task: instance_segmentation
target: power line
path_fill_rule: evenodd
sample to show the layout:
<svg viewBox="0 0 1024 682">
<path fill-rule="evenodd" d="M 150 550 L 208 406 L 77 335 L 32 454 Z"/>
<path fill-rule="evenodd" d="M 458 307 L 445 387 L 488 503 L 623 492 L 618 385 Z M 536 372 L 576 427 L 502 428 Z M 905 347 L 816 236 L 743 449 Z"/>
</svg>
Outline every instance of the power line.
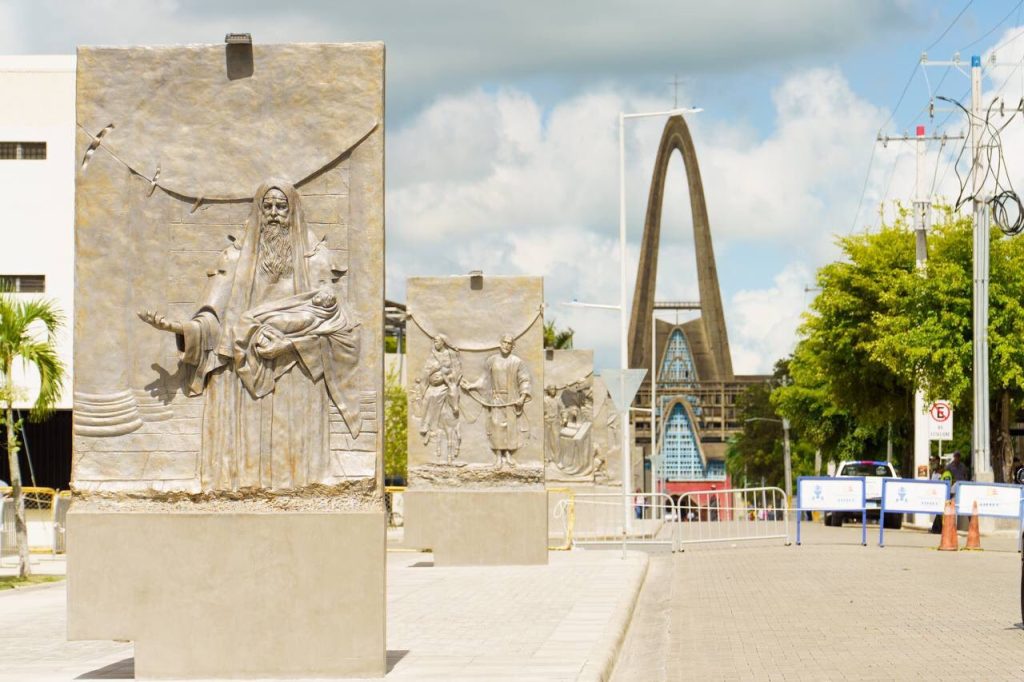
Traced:
<svg viewBox="0 0 1024 682">
<path fill-rule="evenodd" d="M 971 5 L 974 0 L 969 0 L 966 4 L 942 33 L 939 37 L 924 50 L 926 52 L 930 50 L 938 44 L 948 33 Z"/>
<path fill-rule="evenodd" d="M 993 33 L 1009 19 L 1015 11 L 1024 6 L 1024 0 L 1020 0 L 1004 17 L 987 32 L 964 47 L 960 48 L 959 52 L 965 52 L 970 48 L 984 40 Z"/>
<path fill-rule="evenodd" d="M 880 202 L 879 221 L 880 227 L 884 220 L 884 206 L 888 198 L 894 176 L 899 163 L 903 155 L 901 153 L 897 152 L 888 178 L 883 196 Z"/>
<path fill-rule="evenodd" d="M 854 217 L 850 227 L 849 234 L 852 234 L 856 227 L 856 226 L 865 196 L 871 173 L 875 152 L 876 145 L 872 144 L 871 153 L 866 173 L 865 174 L 860 197 Z"/>
<path fill-rule="evenodd" d="M 886 119 L 879 128 L 877 135 L 881 135 L 882 130 L 894 119 L 907 93 L 921 62 L 919 60 L 914 66 L 905 83 L 894 107 Z M 851 223 L 850 234 L 855 229 L 863 204 L 873 165 L 875 154 L 875 145 L 872 143 L 872 150 L 869 161 L 854 217 Z M 949 32 L 972 4 L 974 0 L 969 0 L 940 35 L 923 51 L 926 52 L 937 45 Z"/>
</svg>

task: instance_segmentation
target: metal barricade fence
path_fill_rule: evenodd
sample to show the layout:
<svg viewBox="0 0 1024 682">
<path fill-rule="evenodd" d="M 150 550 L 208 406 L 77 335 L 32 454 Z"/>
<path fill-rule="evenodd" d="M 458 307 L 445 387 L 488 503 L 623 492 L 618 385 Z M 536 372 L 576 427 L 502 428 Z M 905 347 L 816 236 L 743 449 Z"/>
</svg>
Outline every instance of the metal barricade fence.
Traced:
<svg viewBox="0 0 1024 682">
<path fill-rule="evenodd" d="M 662 511 L 667 509 L 669 518 L 674 517 L 675 507 L 672 497 L 662 493 L 637 493 L 629 495 L 625 501 L 622 493 L 578 493 L 557 502 L 552 516 L 562 522 L 566 537 L 567 546 L 592 545 L 660 545 L 675 547 L 674 536 L 671 523 L 662 518 Z M 625 518 L 624 504 L 628 500 L 630 517 L 627 525 Z"/>
<path fill-rule="evenodd" d="M 15 510 L 13 500 L 6 496 L 0 490 L 0 557 L 11 554 L 17 555 L 17 542 L 15 532 Z"/>
<path fill-rule="evenodd" d="M 390 527 L 402 527 L 404 524 L 404 498 L 405 486 L 385 486 L 385 510 L 387 514 L 387 525 Z"/>
<path fill-rule="evenodd" d="M 784 491 L 776 486 L 748 488 L 697 491 L 681 494 L 676 504 L 677 516 L 675 539 L 677 550 L 687 544 L 695 544 L 780 539 L 789 544 L 788 500 Z"/>
<path fill-rule="evenodd" d="M 548 550 L 563 551 L 572 549 L 572 539 L 575 527 L 575 491 L 567 487 L 553 487 L 547 489 L 548 517 Z"/>
<path fill-rule="evenodd" d="M 54 502 L 58 493 L 54 488 L 26 486 L 22 488 L 30 549 L 34 551 L 53 551 L 53 514 Z M 0 491 L 0 498 L 4 499 L 3 512 L 3 532 L 0 541 L 0 552 L 17 554 L 17 540 L 15 530 L 15 510 L 11 487 L 2 487 Z"/>
<path fill-rule="evenodd" d="M 66 524 L 67 514 L 72 502 L 71 491 L 61 491 L 53 499 L 53 511 L 52 515 L 53 523 L 53 541 L 52 552 L 55 554 L 66 552 Z"/>
</svg>

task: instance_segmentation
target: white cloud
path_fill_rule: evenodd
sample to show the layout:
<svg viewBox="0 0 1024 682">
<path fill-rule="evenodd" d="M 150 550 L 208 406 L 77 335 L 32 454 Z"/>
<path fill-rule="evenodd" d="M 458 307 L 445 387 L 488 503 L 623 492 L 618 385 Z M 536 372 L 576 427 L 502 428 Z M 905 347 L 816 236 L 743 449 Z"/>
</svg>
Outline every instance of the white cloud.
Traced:
<svg viewBox="0 0 1024 682">
<path fill-rule="evenodd" d="M 10 30 L 24 39 L 13 44 L 16 51 L 68 53 L 78 44 L 116 45 L 218 42 L 227 31 L 250 31 L 258 43 L 384 40 L 388 45 L 390 103 L 403 108 L 481 84 L 543 79 L 573 88 L 611 77 L 642 74 L 729 72 L 810 55 L 836 54 L 932 23 L 915 10 L 913 0 L 860 0 L 789 0 L 785 3 L 763 3 L 733 0 L 699 3 L 670 0 L 648 0 L 642 4 L 591 0 L 582 12 L 579 3 L 524 0 L 513 3 L 482 3 L 470 0 L 364 2 L 351 0 L 296 0 L 286 3 L 269 0 L 176 1 L 140 2 L 129 0 L 5 0 L 20 16 Z"/>
<path fill-rule="evenodd" d="M 389 143 L 389 296 L 404 296 L 404 277 L 411 274 L 452 274 L 478 268 L 493 274 L 536 274 L 545 276 L 548 303 L 572 300 L 618 303 L 618 112 L 657 109 L 657 96 L 593 88 L 546 109 L 520 90 L 476 91 L 440 99 L 391 136 Z M 806 284 L 812 282 L 814 269 L 836 255 L 835 235 L 848 233 L 861 187 L 870 141 L 885 113 L 856 96 L 838 70 L 817 69 L 793 74 L 773 92 L 777 126 L 763 137 L 713 118 L 713 111 L 690 117 L 704 180 L 719 269 L 745 275 L 744 282 L 721 281 L 738 372 L 765 372 L 792 348 Z M 657 298 L 683 300 L 697 298 L 690 212 L 681 160 L 674 159 L 667 177 Z M 626 152 L 629 231 L 628 286 L 632 291 L 649 181 L 663 121 L 646 119 L 628 123 Z M 549 314 L 577 330 L 577 344 L 597 349 L 598 364 L 615 365 L 618 357 L 618 319 L 609 312 L 552 307 Z M 864 205 L 876 205 L 885 192 L 913 181 L 912 148 L 879 149 Z M 906 158 L 890 184 L 888 162 L 901 154 Z M 762 272 L 763 285 L 746 271 Z M 723 253 L 741 263 L 720 261 Z"/>
<path fill-rule="evenodd" d="M 786 265 L 774 278 L 772 285 L 763 289 L 737 291 L 727 306 L 728 325 L 735 373 L 741 374 L 769 373 L 775 361 L 790 354 L 795 346 L 795 332 L 810 295 L 805 289 L 806 283 L 812 280 L 813 274 L 803 263 L 794 262 Z"/>
</svg>

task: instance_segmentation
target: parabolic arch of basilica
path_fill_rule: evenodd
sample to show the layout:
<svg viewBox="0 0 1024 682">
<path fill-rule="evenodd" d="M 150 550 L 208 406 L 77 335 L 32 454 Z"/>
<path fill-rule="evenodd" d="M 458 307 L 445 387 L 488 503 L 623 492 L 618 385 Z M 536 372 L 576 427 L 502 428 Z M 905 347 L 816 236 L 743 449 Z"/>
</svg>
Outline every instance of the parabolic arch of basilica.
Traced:
<svg viewBox="0 0 1024 682">
<path fill-rule="evenodd" d="M 650 369 L 652 348 L 657 362 L 657 410 L 659 451 L 664 455 L 663 473 L 666 490 L 672 494 L 728 485 L 725 466 L 727 440 L 744 426 L 736 407 L 736 399 L 750 384 L 766 381 L 765 376 L 736 376 L 733 368 L 710 230 L 707 206 L 696 152 L 688 126 L 682 116 L 676 115 L 667 120 L 660 142 L 650 186 L 628 337 L 630 367 Z M 660 302 L 655 299 L 662 212 L 668 166 L 676 150 L 683 157 L 693 225 L 699 301 Z M 701 311 L 698 317 L 676 324 L 659 319 L 652 339 L 652 316 L 656 310 Z M 650 455 L 651 423 L 647 413 L 635 412 L 636 443 Z M 638 407 L 651 407 L 650 376 L 635 399 Z"/>
</svg>

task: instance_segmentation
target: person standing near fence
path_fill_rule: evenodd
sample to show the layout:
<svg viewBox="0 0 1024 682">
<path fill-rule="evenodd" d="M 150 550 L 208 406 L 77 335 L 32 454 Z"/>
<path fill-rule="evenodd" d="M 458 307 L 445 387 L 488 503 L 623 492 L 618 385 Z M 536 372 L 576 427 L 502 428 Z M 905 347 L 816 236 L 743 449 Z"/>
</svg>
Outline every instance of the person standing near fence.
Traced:
<svg viewBox="0 0 1024 682">
<path fill-rule="evenodd" d="M 930 480 L 935 481 L 944 480 L 943 477 L 946 474 L 938 456 L 932 454 L 929 459 L 930 475 Z M 936 514 L 933 519 L 933 523 L 929 532 L 932 534 L 941 534 L 942 514 Z"/>
<path fill-rule="evenodd" d="M 712 521 L 718 521 L 719 515 L 718 507 L 719 508 L 717 489 L 716 485 L 712 484 L 711 489 L 712 493 L 708 504 L 709 508 L 709 519 Z"/>
<path fill-rule="evenodd" d="M 643 499 L 642 490 L 639 488 L 636 489 L 636 494 L 634 498 L 635 511 L 635 515 L 637 519 L 643 519 Z"/>
<path fill-rule="evenodd" d="M 952 455 L 952 459 L 946 467 L 952 476 L 952 484 L 964 480 L 969 480 L 970 476 L 968 469 L 965 464 L 961 461 L 961 456 L 959 451 L 954 451 Z"/>
</svg>

